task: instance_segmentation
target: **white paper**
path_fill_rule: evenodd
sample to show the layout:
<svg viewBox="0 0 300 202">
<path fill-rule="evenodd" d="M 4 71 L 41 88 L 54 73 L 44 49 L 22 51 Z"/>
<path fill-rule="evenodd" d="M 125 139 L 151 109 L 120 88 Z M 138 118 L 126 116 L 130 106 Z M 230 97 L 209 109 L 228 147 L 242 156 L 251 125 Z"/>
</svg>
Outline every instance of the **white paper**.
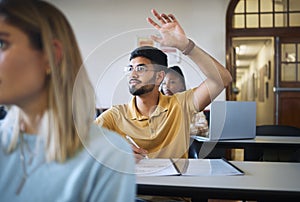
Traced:
<svg viewBox="0 0 300 202">
<path fill-rule="evenodd" d="M 206 176 L 218 176 L 223 175 L 221 176 L 232 175 L 240 175 L 244 174 L 226 161 L 222 159 L 189 159 L 189 164 L 186 171 L 183 172 L 182 175 Z"/>
<path fill-rule="evenodd" d="M 142 159 L 138 164 L 137 162 L 135 169 L 135 173 L 140 176 L 159 176 L 173 175 L 177 175 L 181 174 L 177 171 L 172 162 L 170 159 Z"/>
<path fill-rule="evenodd" d="M 174 175 L 197 176 L 216 176 L 237 175 L 243 175 L 244 173 L 225 160 L 221 159 L 172 159 L 174 160 L 168 159 L 142 159 L 136 166 L 136 174 L 140 176 L 161 176 Z"/>
</svg>

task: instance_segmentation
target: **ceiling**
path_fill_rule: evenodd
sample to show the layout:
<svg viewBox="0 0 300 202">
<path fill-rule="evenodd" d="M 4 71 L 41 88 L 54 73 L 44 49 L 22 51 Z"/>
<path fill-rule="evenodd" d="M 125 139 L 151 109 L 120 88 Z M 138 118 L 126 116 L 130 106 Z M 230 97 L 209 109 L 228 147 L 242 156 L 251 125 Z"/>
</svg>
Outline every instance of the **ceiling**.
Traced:
<svg viewBox="0 0 300 202">
<path fill-rule="evenodd" d="M 264 45 L 271 42 L 272 38 L 268 37 L 236 37 L 232 39 L 233 47 L 235 47 L 236 53 L 236 65 L 237 69 L 236 70 L 237 80 L 242 77 L 242 76 L 249 68 L 252 61 L 256 59 L 257 55 L 261 49 Z"/>
</svg>

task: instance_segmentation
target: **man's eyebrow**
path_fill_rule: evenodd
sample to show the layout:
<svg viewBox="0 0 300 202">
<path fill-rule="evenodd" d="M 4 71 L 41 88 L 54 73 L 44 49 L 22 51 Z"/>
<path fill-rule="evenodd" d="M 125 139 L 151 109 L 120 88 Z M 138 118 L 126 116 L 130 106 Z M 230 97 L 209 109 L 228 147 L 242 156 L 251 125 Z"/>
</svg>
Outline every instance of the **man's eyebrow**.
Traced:
<svg viewBox="0 0 300 202">
<path fill-rule="evenodd" d="M 137 65 L 135 66 L 145 66 L 147 64 L 141 63 Z"/>
<path fill-rule="evenodd" d="M 146 64 L 142 63 L 140 63 L 135 66 L 146 66 Z M 129 64 L 128 67 L 133 67 L 133 65 Z"/>
</svg>

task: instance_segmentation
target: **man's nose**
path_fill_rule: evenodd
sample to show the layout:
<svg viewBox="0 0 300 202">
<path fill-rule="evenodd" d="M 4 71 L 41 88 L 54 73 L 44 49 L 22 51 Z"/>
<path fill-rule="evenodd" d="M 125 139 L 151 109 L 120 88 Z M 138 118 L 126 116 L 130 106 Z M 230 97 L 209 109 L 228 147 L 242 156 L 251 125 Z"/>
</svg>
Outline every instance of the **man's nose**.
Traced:
<svg viewBox="0 0 300 202">
<path fill-rule="evenodd" d="M 129 78 L 138 78 L 139 75 L 138 75 L 137 71 L 134 70 L 129 73 Z"/>
</svg>

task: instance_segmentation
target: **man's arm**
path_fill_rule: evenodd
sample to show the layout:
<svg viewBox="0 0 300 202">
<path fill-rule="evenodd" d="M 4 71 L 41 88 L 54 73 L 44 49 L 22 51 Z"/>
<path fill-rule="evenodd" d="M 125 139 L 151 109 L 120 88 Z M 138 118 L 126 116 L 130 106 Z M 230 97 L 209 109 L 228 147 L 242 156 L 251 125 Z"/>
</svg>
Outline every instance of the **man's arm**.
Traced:
<svg viewBox="0 0 300 202">
<path fill-rule="evenodd" d="M 94 121 L 97 125 L 108 129 L 116 132 L 120 135 L 122 136 L 122 133 L 124 136 L 124 132 L 121 131 L 117 125 L 117 124 L 121 124 L 115 121 L 118 120 L 114 115 L 115 109 L 112 108 L 107 110 L 97 117 L 95 121 Z M 136 145 L 131 144 L 132 150 L 133 150 L 136 162 L 138 162 L 146 156 L 147 156 L 148 152 L 148 151 L 142 148 L 138 147 L 134 146 Z M 129 134 L 128 134 L 126 135 L 131 135 Z"/>
<path fill-rule="evenodd" d="M 224 88 L 229 85 L 232 80 L 232 78 L 228 70 L 217 61 L 211 56 L 195 45 L 193 46 L 185 35 L 184 31 L 175 17 L 171 14 L 168 15 L 164 14 L 160 14 L 154 10 L 151 10 L 153 14 L 158 21 L 160 21 L 161 25 L 157 24 L 155 21 L 150 18 L 147 18 L 148 22 L 155 28 L 159 31 L 161 35 L 160 37 L 152 36 L 152 39 L 161 44 L 161 45 L 173 47 L 185 52 L 195 63 L 204 74 L 208 78 L 198 86 L 194 93 L 194 104 L 198 111 L 202 110 L 221 93 Z M 188 53 L 186 51 L 188 47 L 192 47 Z"/>
<path fill-rule="evenodd" d="M 206 75 L 207 79 L 202 83 L 198 86 L 194 92 L 194 103 L 198 110 L 201 111 L 217 97 L 221 93 L 224 88 L 228 86 L 232 80 L 232 78 L 228 70 L 224 67 L 217 61 L 201 49 L 199 47 L 195 46 L 188 56 L 196 63 L 202 72 Z"/>
<path fill-rule="evenodd" d="M 95 119 L 95 124 L 96 124 L 102 127 L 106 128 L 110 130 L 118 132 L 116 130 L 115 124 L 115 120 L 113 116 L 112 111 L 113 110 L 109 109 L 105 111 L 101 114 Z"/>
</svg>

